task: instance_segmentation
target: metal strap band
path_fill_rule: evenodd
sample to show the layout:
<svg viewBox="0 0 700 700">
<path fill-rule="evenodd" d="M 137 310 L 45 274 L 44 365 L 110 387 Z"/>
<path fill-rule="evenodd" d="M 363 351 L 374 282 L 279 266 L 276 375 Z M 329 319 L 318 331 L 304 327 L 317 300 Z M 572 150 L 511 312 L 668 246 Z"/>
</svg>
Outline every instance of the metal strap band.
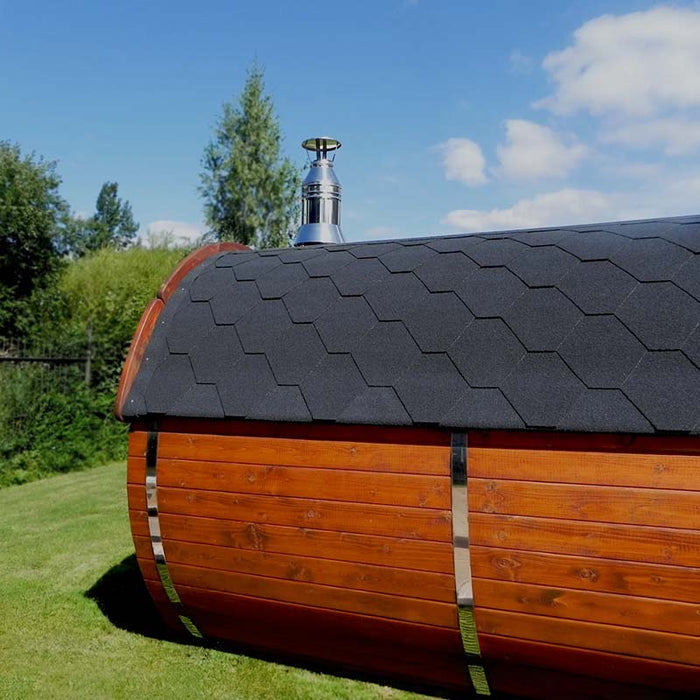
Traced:
<svg viewBox="0 0 700 700">
<path fill-rule="evenodd" d="M 491 695 L 486 673 L 481 661 L 481 656 L 474 616 L 473 590 L 469 544 L 468 501 L 467 484 L 467 436 L 463 433 L 453 433 L 451 440 L 452 513 L 452 527 L 456 597 L 460 632 L 467 663 L 467 669 L 474 688 L 478 695 Z"/>
<path fill-rule="evenodd" d="M 191 635 L 200 638 L 204 637 L 191 619 L 185 614 L 184 607 L 175 587 L 167 565 L 161 534 L 158 508 L 157 489 L 157 469 L 158 435 L 157 430 L 148 431 L 146 454 L 146 480 L 145 484 L 149 533 L 157 571 L 164 589 L 170 602 L 176 607 L 179 620 Z"/>
</svg>

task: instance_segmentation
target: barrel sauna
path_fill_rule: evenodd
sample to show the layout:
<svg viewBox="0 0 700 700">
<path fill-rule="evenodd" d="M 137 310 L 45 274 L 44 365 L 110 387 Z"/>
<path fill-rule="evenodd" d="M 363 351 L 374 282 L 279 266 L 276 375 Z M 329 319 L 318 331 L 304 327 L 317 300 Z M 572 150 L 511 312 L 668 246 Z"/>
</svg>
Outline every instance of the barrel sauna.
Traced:
<svg viewBox="0 0 700 700">
<path fill-rule="evenodd" d="M 162 616 L 175 630 L 253 651 L 454 697 L 482 695 L 539 698 L 692 698 L 700 689 L 700 216 L 551 229 L 261 251 L 224 243 L 200 249 L 182 263 L 144 312 L 123 371 L 115 413 L 129 423 L 128 496 L 134 545 L 144 580 Z"/>
</svg>

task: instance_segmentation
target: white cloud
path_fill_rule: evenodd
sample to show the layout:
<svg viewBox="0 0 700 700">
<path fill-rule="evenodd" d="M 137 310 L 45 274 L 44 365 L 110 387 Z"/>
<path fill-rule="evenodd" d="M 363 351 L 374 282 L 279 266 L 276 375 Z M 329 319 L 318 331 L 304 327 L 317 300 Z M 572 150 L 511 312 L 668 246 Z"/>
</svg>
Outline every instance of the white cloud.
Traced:
<svg viewBox="0 0 700 700">
<path fill-rule="evenodd" d="M 618 16 L 604 15 L 583 24 L 574 34 L 574 44 L 561 51 L 550 53 L 542 62 L 555 85 L 554 94 L 535 104 L 561 114 L 570 114 L 584 109 L 595 115 L 615 114 L 642 117 L 662 113 L 670 109 L 683 109 L 700 106 L 700 12 L 685 8 L 660 6 L 649 10 Z"/>
<path fill-rule="evenodd" d="M 506 121 L 506 144 L 498 146 L 497 151 L 500 162 L 499 174 L 507 179 L 522 180 L 556 177 L 563 177 L 577 165 L 588 154 L 585 145 L 574 142 L 568 144 L 550 128 L 530 121 L 510 119 Z"/>
<path fill-rule="evenodd" d="M 173 247 L 185 247 L 199 244 L 206 230 L 203 225 L 199 225 L 186 222 L 170 220 L 160 220 L 152 222 L 146 226 L 146 233 L 139 236 L 142 244 L 148 247 L 155 245 L 167 245 Z"/>
<path fill-rule="evenodd" d="M 522 199 L 510 208 L 486 210 L 456 210 L 447 214 L 442 223 L 463 231 L 481 231 L 562 225 L 628 218 L 633 215 L 627 207 L 623 197 L 613 194 L 606 194 L 598 191 L 577 189 L 564 189 L 558 191 L 539 195 L 529 199 Z"/>
<path fill-rule="evenodd" d="M 396 228 L 389 226 L 376 226 L 366 230 L 363 239 L 368 240 L 393 239 L 401 237 L 402 233 Z"/>
<path fill-rule="evenodd" d="M 630 147 L 647 149 L 662 147 L 667 155 L 674 156 L 692 153 L 700 148 L 700 121 L 694 121 L 686 118 L 679 117 L 675 118 L 662 118 L 646 121 L 605 127 L 600 136 L 601 141 L 605 143 L 615 143 Z"/>
<path fill-rule="evenodd" d="M 509 55 L 509 66 L 512 73 L 516 75 L 525 75 L 532 72 L 535 63 L 533 58 L 525 54 L 518 49 L 513 49 Z"/>
<path fill-rule="evenodd" d="M 445 176 L 447 180 L 456 180 L 472 186 L 484 184 L 488 181 L 485 171 L 486 162 L 480 147 L 476 142 L 466 138 L 451 138 L 440 144 L 438 148 L 442 154 L 442 164 L 445 170 Z"/>
</svg>

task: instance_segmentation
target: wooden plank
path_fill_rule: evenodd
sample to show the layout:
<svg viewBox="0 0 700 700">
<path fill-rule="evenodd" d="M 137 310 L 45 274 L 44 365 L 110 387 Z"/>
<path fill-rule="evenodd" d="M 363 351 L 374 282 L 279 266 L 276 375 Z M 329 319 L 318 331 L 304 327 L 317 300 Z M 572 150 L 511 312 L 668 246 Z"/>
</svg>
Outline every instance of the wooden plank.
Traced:
<svg viewBox="0 0 700 700">
<path fill-rule="evenodd" d="M 557 483 L 566 483 L 700 491 L 700 455 L 616 453 L 536 449 L 525 450 L 475 447 L 470 443 L 468 454 L 468 469 L 470 478 L 503 479 Z"/>
<path fill-rule="evenodd" d="M 449 477 L 450 448 L 446 446 L 380 443 L 353 441 L 310 440 L 287 438 L 186 433 L 169 433 L 161 431 L 159 435 L 159 458 L 198 460 L 233 463 L 258 464 L 269 466 L 293 466 L 431 475 Z M 130 456 L 145 456 L 146 432 L 135 431 L 130 434 L 129 451 Z"/>
<path fill-rule="evenodd" d="M 190 566 L 169 561 L 168 567 L 175 586 L 178 591 L 185 586 L 230 593 L 348 612 L 450 628 L 457 628 L 456 605 L 414 598 L 341 588 L 296 580 L 274 579 L 261 576 Z"/>
<path fill-rule="evenodd" d="M 475 618 L 478 631 L 483 634 L 505 636 L 608 652 L 683 664 L 700 665 L 700 637 L 637 629 L 612 625 L 559 619 L 551 617 L 480 608 L 475 608 Z"/>
<path fill-rule="evenodd" d="M 241 522 L 167 514 L 162 514 L 160 520 L 162 535 L 165 542 L 172 540 L 233 547 L 237 548 L 369 564 L 449 574 L 453 573 L 452 544 L 340 532 Z M 129 511 L 133 535 L 148 536 L 147 515 L 142 511 Z"/>
<path fill-rule="evenodd" d="M 158 486 L 192 489 L 201 489 L 221 492 L 250 493 L 366 503 L 384 504 L 405 507 L 420 507 L 450 509 L 450 478 L 421 475 L 355 471 L 336 469 L 329 475 L 328 470 L 300 467 L 266 466 L 250 464 L 182 460 L 162 457 L 158 461 Z M 129 457 L 129 483 L 142 484 L 145 479 L 145 459 L 136 457 Z"/>
<path fill-rule="evenodd" d="M 314 558 L 286 555 L 175 541 L 166 541 L 165 546 L 166 557 L 168 562 L 275 578 L 300 581 L 349 589 L 411 597 L 454 604 L 454 579 L 452 575 L 423 572 Z M 137 556 L 147 559 L 151 554 L 151 539 L 135 535 L 134 540 Z"/>
<path fill-rule="evenodd" d="M 470 430 L 468 434 L 468 443 L 470 447 L 487 448 L 497 448 L 511 450 L 561 450 L 617 452 L 653 454 L 677 454 L 700 455 L 700 442 L 697 436 L 675 436 L 608 433 L 574 433 L 543 431 L 474 431 Z"/>
<path fill-rule="evenodd" d="M 472 546 L 470 550 L 473 576 L 482 579 L 492 579 L 613 593 L 681 601 L 698 604 L 700 600 L 700 568 L 678 567 L 635 562 L 496 548 L 492 547 Z"/>
<path fill-rule="evenodd" d="M 662 600 L 625 595 L 610 594 L 482 579 L 474 579 L 474 600 L 477 607 L 503 610 L 562 618 L 690 635 L 700 635 L 700 605 L 696 604 Z"/>
<path fill-rule="evenodd" d="M 530 698 L 534 700 L 546 700 L 552 698 L 566 698 L 566 700 L 620 700 L 624 698 L 630 698 L 634 700 L 670 700 L 667 689 L 652 688 L 596 678 L 589 676 L 527 666 L 516 665 L 510 662 L 489 662 L 487 669 L 487 675 L 491 691 L 511 694 L 518 698 Z"/>
<path fill-rule="evenodd" d="M 240 518 L 273 524 L 328 530 L 339 530 L 361 534 L 373 534 L 394 537 L 451 542 L 451 512 L 422 508 L 412 508 L 283 497 L 231 494 L 223 492 L 177 489 L 158 486 L 159 512 L 206 517 L 228 519 Z M 128 484 L 129 507 L 136 510 L 146 510 L 145 489 L 143 485 Z"/>
<path fill-rule="evenodd" d="M 479 639 L 482 653 L 489 665 L 492 659 L 505 660 L 509 663 L 537 667 L 556 669 L 576 674 L 590 675 L 594 669 L 596 677 L 617 681 L 633 682 L 665 689 L 669 691 L 686 692 L 696 690 L 700 685 L 700 667 L 684 665 L 610 653 L 524 640 L 486 634 L 480 634 Z"/>
<path fill-rule="evenodd" d="M 188 612 L 206 638 L 222 639 L 247 649 L 261 650 L 268 659 L 272 653 L 278 659 L 296 658 L 317 667 L 320 662 L 327 662 L 336 674 L 339 669 L 350 669 L 382 679 L 400 679 L 429 684 L 434 687 L 451 688 L 464 692 L 468 688 L 463 666 L 457 655 L 443 652 L 444 648 L 456 649 L 457 631 L 289 604 L 181 586 L 180 594 Z"/>
<path fill-rule="evenodd" d="M 658 528 L 564 520 L 478 513 L 471 513 L 469 520 L 471 542 L 476 545 L 594 557 L 693 567 L 700 567 L 700 530 Z"/>
<path fill-rule="evenodd" d="M 409 444 L 450 448 L 451 435 L 449 431 L 431 428 L 363 425 L 359 427 L 351 424 L 293 423 L 223 419 L 205 419 L 164 417 L 158 421 L 158 429 L 162 432 L 206 434 L 288 438 L 307 440 L 334 441 L 343 441 L 367 443 Z M 143 421 L 133 421 L 132 430 L 144 432 L 151 429 L 150 423 Z"/>
<path fill-rule="evenodd" d="M 678 528 L 700 529 L 700 492 L 643 488 L 595 486 L 493 479 L 469 478 L 469 512 L 479 512 L 520 515 Z"/>
</svg>

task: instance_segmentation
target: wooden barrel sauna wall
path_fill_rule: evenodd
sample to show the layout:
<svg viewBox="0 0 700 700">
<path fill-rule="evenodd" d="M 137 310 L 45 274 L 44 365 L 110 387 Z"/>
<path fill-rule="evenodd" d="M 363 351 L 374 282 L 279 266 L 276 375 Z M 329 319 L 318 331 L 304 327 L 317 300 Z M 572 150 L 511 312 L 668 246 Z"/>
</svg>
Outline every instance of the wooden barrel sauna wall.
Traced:
<svg viewBox="0 0 700 700">
<path fill-rule="evenodd" d="M 425 430 L 278 425 L 169 420 L 153 431 L 135 424 L 129 440 L 128 492 L 134 542 L 143 577 L 164 619 L 182 631 L 182 613 L 204 637 L 230 641 L 252 649 L 273 652 L 447 692 L 473 692 L 459 629 L 453 553 L 450 432 Z M 476 627 L 488 689 L 533 697 L 620 697 L 619 681 L 641 683 L 650 688 L 630 687 L 628 697 L 665 697 L 700 687 L 700 527 L 700 452 L 696 441 L 677 439 L 471 433 L 467 452 L 469 533 Z M 169 600 L 155 562 L 145 500 L 149 433 L 157 439 L 157 508 L 168 573 L 182 603 L 182 611 Z"/>
<path fill-rule="evenodd" d="M 138 560 L 149 589 L 166 621 L 189 634 L 449 695 L 590 699 L 699 697 L 700 682 L 700 222 L 700 216 L 548 229 L 258 251 L 227 242 L 202 248 L 183 261 L 143 314 L 122 374 L 115 413 L 129 424 L 129 507 Z"/>
</svg>

